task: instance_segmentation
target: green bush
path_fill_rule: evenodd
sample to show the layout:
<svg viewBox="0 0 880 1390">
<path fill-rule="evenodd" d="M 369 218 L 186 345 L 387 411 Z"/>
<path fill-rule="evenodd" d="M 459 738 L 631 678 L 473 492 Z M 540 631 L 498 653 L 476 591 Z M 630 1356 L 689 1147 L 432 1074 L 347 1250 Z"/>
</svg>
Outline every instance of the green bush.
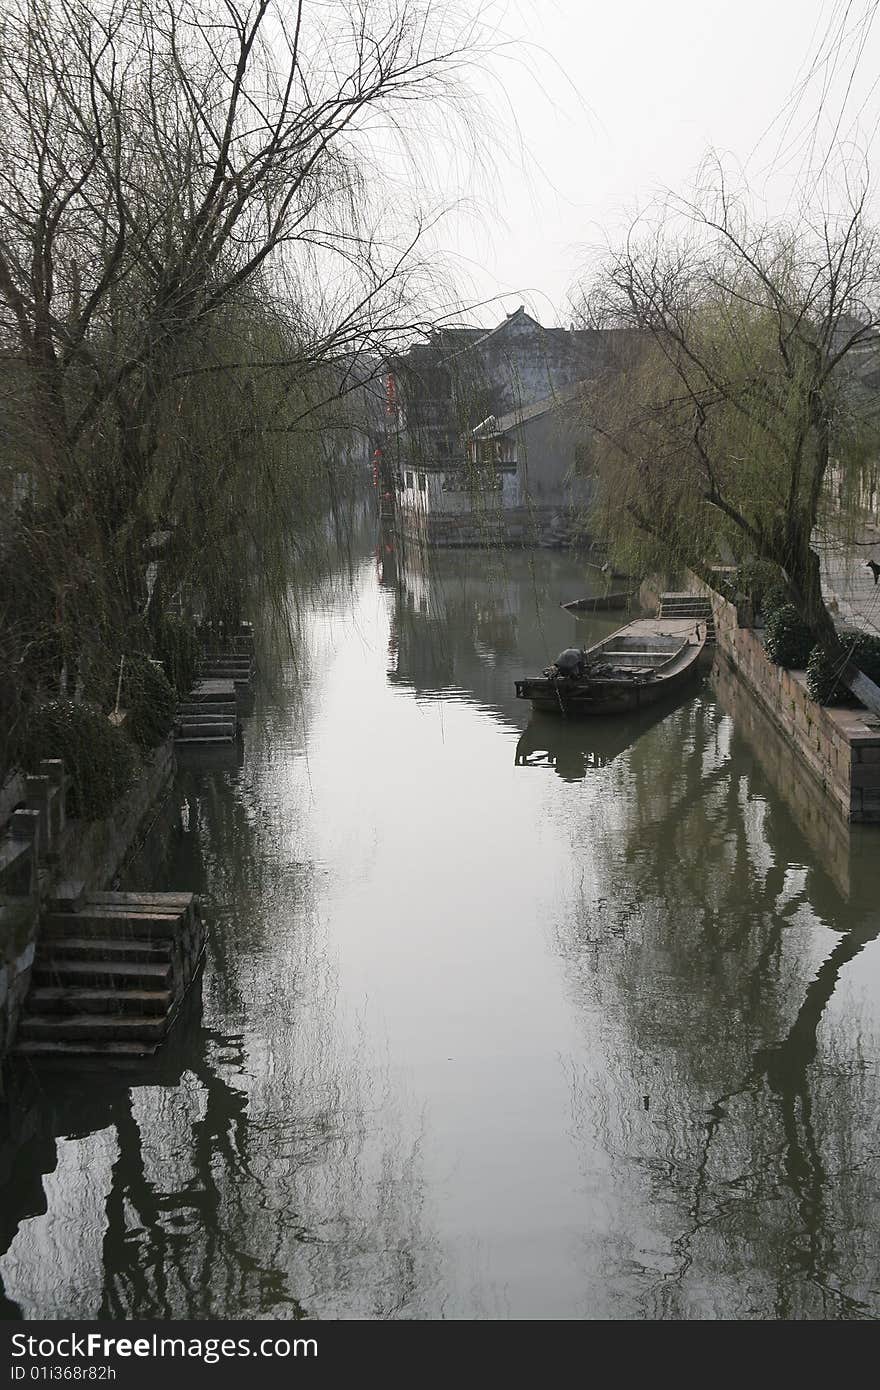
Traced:
<svg viewBox="0 0 880 1390">
<path fill-rule="evenodd" d="M 30 711 L 15 760 L 26 773 L 36 770 L 43 758 L 62 758 L 71 780 L 67 803 L 68 814 L 90 820 L 104 817 L 114 802 L 129 789 L 138 769 L 138 761 L 134 747 L 122 730 L 111 725 L 105 713 L 93 707 L 68 700 L 57 700 L 36 705 Z"/>
<path fill-rule="evenodd" d="M 201 658 L 201 642 L 191 623 L 179 617 L 164 615 L 161 620 L 155 633 L 154 646 L 155 655 L 162 663 L 167 678 L 179 695 L 185 695 L 192 688 Z"/>
<path fill-rule="evenodd" d="M 765 647 L 768 655 L 774 663 L 785 668 L 803 669 L 806 665 L 814 645 L 814 636 L 793 605 L 787 604 L 771 612 L 765 624 Z"/>
<path fill-rule="evenodd" d="M 811 653 L 807 667 L 807 687 L 812 698 L 822 704 L 837 704 L 854 703 L 855 699 L 847 687 L 840 680 L 841 660 L 831 660 L 820 647 L 816 646 Z M 880 684 L 880 638 L 866 634 L 850 635 L 841 638 L 850 660 L 859 670 L 875 683 Z"/>
<path fill-rule="evenodd" d="M 174 690 L 160 665 L 142 656 L 126 657 L 123 676 L 121 707 L 129 712 L 124 728 L 137 745 L 143 749 L 155 748 L 167 736 L 173 723 L 176 703 Z"/>
<path fill-rule="evenodd" d="M 833 705 L 844 704 L 852 701 L 852 697 L 847 687 L 840 682 L 840 662 L 831 660 L 820 646 L 815 646 L 811 653 L 806 667 L 807 689 L 812 699 L 823 705 Z"/>
</svg>

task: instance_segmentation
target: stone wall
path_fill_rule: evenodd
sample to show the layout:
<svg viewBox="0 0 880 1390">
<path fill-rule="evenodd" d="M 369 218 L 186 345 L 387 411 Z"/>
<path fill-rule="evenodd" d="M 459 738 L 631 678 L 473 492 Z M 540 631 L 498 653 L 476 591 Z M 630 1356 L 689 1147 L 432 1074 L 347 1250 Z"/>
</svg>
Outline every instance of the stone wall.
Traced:
<svg viewBox="0 0 880 1390">
<path fill-rule="evenodd" d="M 146 763 L 143 774 L 127 794 L 112 808 L 106 818 L 93 821 L 72 821 L 68 823 L 59 848 L 59 878 L 83 882 L 86 890 L 98 890 L 109 886 L 145 835 L 156 812 L 157 804 L 171 780 L 174 768 L 173 742 L 169 738 L 154 751 Z"/>
<path fill-rule="evenodd" d="M 794 741 L 784 736 L 777 723 L 727 659 L 715 661 L 710 681 L 719 704 L 733 719 L 737 736 L 743 739 L 811 848 L 843 896 L 849 897 L 852 872 L 853 832 L 839 805 L 829 796 L 817 795 L 817 781 Z"/>
<path fill-rule="evenodd" d="M 689 587 L 711 597 L 719 651 L 739 674 L 785 736 L 796 747 L 805 764 L 847 821 L 880 823 L 880 727 L 874 727 L 867 710 L 819 706 L 809 696 L 803 671 L 788 671 L 772 663 L 766 655 L 760 635 L 754 629 L 739 626 L 736 608 L 693 577 Z"/>
</svg>

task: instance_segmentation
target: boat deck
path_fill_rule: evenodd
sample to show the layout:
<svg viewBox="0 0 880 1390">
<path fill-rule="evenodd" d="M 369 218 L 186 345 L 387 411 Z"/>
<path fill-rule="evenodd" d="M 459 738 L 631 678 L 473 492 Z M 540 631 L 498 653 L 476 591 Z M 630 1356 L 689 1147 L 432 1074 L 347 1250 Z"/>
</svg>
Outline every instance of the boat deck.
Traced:
<svg viewBox="0 0 880 1390">
<path fill-rule="evenodd" d="M 628 638 L 644 640 L 645 646 L 649 646 L 652 639 L 667 637 L 676 637 L 681 643 L 694 630 L 698 622 L 692 617 L 672 618 L 643 617 L 632 621 L 625 629 Z"/>
</svg>

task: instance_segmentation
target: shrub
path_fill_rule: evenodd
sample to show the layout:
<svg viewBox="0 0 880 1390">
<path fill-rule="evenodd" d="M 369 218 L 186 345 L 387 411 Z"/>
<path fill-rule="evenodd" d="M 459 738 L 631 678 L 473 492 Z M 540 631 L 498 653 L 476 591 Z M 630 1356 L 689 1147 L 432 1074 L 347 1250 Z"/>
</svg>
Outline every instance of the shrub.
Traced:
<svg viewBox="0 0 880 1390">
<path fill-rule="evenodd" d="M 841 660 L 831 660 L 817 645 L 811 654 L 807 667 L 807 687 L 812 698 L 822 704 L 836 704 L 853 703 L 855 698 L 840 680 Z M 858 635 L 842 634 L 842 641 L 851 661 L 863 674 L 876 683 L 880 685 L 880 638 L 863 633 Z"/>
<path fill-rule="evenodd" d="M 105 816 L 113 803 L 128 790 L 136 774 L 138 762 L 133 745 L 120 728 L 110 725 L 106 713 L 93 707 L 68 700 L 56 700 L 37 705 L 30 710 L 16 760 L 25 772 L 35 771 L 43 758 L 62 758 L 71 781 L 67 805 L 69 814 L 91 820 Z"/>
<path fill-rule="evenodd" d="M 825 705 L 851 703 L 852 697 L 847 687 L 839 681 L 840 663 L 829 658 L 820 646 L 814 646 L 806 666 L 807 689 L 810 695 L 817 703 Z"/>
<path fill-rule="evenodd" d="M 158 745 L 167 735 L 173 723 L 176 703 L 174 691 L 161 666 L 142 656 L 127 657 L 124 668 L 121 706 L 129 711 L 124 728 L 139 747 L 149 749 Z"/>
<path fill-rule="evenodd" d="M 792 604 L 786 604 L 772 612 L 766 621 L 765 634 L 765 645 L 768 656 L 776 664 L 785 668 L 801 669 L 806 665 L 814 645 L 813 634 Z"/>
</svg>

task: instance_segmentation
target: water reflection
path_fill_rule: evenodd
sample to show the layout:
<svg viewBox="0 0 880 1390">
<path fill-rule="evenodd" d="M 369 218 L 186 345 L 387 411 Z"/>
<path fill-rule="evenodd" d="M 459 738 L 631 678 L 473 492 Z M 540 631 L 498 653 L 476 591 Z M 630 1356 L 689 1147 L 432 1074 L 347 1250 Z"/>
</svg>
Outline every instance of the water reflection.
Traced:
<svg viewBox="0 0 880 1390">
<path fill-rule="evenodd" d="M 397 547 L 385 542 L 376 554 L 380 584 L 393 595 L 388 650 L 388 680 L 410 687 L 421 696 L 469 699 L 501 718 L 522 723 L 524 710 L 514 693 L 513 681 L 527 671 L 542 670 L 565 646 L 593 644 L 628 620 L 619 614 L 571 615 L 560 608 L 564 596 L 569 598 L 574 585 L 586 591 L 590 582 L 580 577 L 585 570 L 566 553 L 551 551 L 455 551 L 425 552 L 412 545 Z"/>
<path fill-rule="evenodd" d="M 551 767 L 562 780 L 572 782 L 580 780 L 592 769 L 604 768 L 655 725 L 666 719 L 677 706 L 674 697 L 637 711 L 631 711 L 615 717 L 598 717 L 569 719 L 538 713 L 532 715 L 516 744 L 515 761 L 518 767 Z"/>
<path fill-rule="evenodd" d="M 560 721 L 536 717 L 512 695 L 515 676 L 541 666 L 580 631 L 618 625 L 610 614 L 578 626 L 557 604 L 578 589 L 577 565 L 561 554 L 442 555 L 430 563 L 366 549 L 350 588 L 321 584 L 302 604 L 298 646 L 262 653 L 263 680 L 239 764 L 182 769 L 167 825 L 130 881 L 205 891 L 213 923 L 203 988 L 169 1046 L 145 1073 L 79 1078 L 21 1075 L 0 1153 L 0 1264 L 8 1316 L 213 1317 L 877 1317 L 877 1146 L 880 932 L 873 861 L 878 840 L 823 818 L 814 789 L 791 776 L 784 745 L 721 671 L 685 701 L 618 720 Z M 175 813 L 184 794 L 192 810 L 188 834 Z"/>
<path fill-rule="evenodd" d="M 851 995 L 832 1005 L 844 971 L 880 934 L 873 878 L 855 878 L 848 901 L 808 849 L 733 725 L 713 701 L 698 696 L 633 745 L 625 768 L 616 763 L 603 794 L 614 808 L 613 823 L 595 801 L 578 803 L 578 840 L 587 845 L 598 893 L 586 897 L 559 930 L 559 947 L 570 973 L 572 996 L 590 1011 L 600 1005 L 606 1028 L 593 1035 L 606 1051 L 603 1078 L 591 1063 L 571 1073 L 573 1121 L 588 1149 L 597 1137 L 583 1128 L 589 1114 L 602 1114 L 601 1143 L 621 1163 L 622 1183 L 642 1194 L 663 1231 L 619 1230 L 614 1286 L 618 1298 L 636 1297 L 651 1317 L 870 1317 L 877 1313 L 875 1203 L 866 1174 L 878 1172 L 864 1120 L 878 1102 L 876 1010 L 857 1007 Z"/>
</svg>

